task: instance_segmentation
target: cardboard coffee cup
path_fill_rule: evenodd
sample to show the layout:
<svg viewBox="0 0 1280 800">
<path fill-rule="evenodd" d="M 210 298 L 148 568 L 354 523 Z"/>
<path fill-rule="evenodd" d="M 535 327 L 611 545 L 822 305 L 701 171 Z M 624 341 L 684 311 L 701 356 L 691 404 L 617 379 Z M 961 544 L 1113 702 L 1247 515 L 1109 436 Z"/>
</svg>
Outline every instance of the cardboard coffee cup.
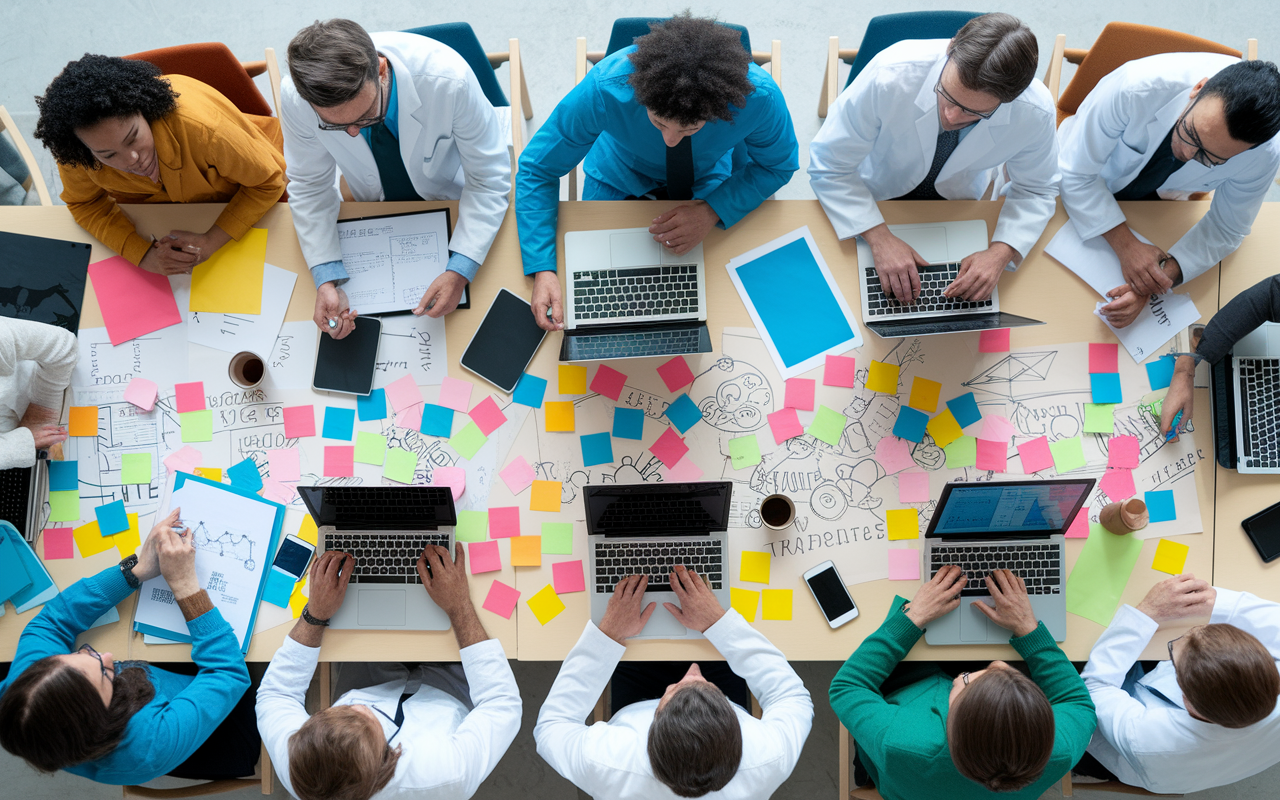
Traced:
<svg viewBox="0 0 1280 800">
<path fill-rule="evenodd" d="M 259 385 L 265 376 L 265 364 L 259 356 L 249 351 L 243 351 L 233 356 L 229 364 L 228 372 L 231 381 L 242 388 L 253 388 Z"/>
<path fill-rule="evenodd" d="M 763 524 L 771 530 L 781 530 L 787 528 L 794 522 L 796 515 L 796 508 L 793 501 L 784 494 L 774 494 L 764 498 L 760 506 L 760 513 Z"/>
</svg>

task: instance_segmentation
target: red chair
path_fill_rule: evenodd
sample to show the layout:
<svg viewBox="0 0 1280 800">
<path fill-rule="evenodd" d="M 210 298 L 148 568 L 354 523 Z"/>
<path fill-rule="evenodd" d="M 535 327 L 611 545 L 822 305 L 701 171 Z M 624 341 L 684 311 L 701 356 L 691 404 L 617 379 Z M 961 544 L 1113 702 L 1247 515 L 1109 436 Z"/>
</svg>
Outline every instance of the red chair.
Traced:
<svg viewBox="0 0 1280 800">
<path fill-rule="evenodd" d="M 144 61 L 154 64 L 165 74 L 178 74 L 194 78 L 214 88 L 234 104 L 242 113 L 268 117 L 273 116 L 272 109 L 253 82 L 253 77 L 265 73 L 268 61 L 240 62 L 223 43 L 210 42 L 174 46 L 152 50 L 125 56 L 126 59 Z"/>
</svg>

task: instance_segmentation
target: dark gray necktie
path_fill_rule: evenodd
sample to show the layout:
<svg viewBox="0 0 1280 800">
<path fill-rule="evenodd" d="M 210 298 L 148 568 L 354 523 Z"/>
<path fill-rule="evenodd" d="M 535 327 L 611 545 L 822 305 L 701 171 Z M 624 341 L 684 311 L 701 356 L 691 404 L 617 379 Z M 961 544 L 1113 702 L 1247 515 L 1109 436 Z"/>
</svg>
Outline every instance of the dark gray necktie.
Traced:
<svg viewBox="0 0 1280 800">
<path fill-rule="evenodd" d="M 946 162 L 959 144 L 959 129 L 950 131 L 940 130 L 937 140 L 934 158 L 928 173 L 922 182 L 909 193 L 898 198 L 904 200 L 936 200 L 943 199 L 935 187 L 935 182 Z"/>
<path fill-rule="evenodd" d="M 688 200 L 693 198 L 692 192 L 694 181 L 694 166 L 691 146 L 692 136 L 684 136 L 676 146 L 666 148 L 667 198 L 671 200 Z"/>
</svg>

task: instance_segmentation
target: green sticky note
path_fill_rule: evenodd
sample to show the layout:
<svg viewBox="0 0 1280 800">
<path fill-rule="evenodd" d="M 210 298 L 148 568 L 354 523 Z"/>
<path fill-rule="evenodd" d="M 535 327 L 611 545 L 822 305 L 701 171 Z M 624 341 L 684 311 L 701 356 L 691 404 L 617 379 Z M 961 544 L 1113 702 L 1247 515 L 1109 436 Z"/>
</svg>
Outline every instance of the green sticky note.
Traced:
<svg viewBox="0 0 1280 800">
<path fill-rule="evenodd" d="M 150 484 L 152 479 L 152 453 L 128 453 L 122 455 L 121 483 L 126 485 L 137 484 Z"/>
<path fill-rule="evenodd" d="M 212 441 L 212 410 L 205 409 L 203 410 L 180 413 L 181 437 L 182 442 L 187 443 Z"/>
<path fill-rule="evenodd" d="M 541 552 L 545 554 L 552 554 L 573 555 L 573 523 L 554 523 L 544 522 L 541 526 Z"/>
<path fill-rule="evenodd" d="M 53 491 L 49 492 L 51 511 L 50 521 L 56 522 L 81 521 L 79 489 L 64 491 Z"/>
<path fill-rule="evenodd" d="M 1067 580 L 1065 601 L 1067 611 L 1089 619 L 1103 626 L 1109 625 L 1117 609 L 1126 586 L 1143 548 L 1143 541 L 1131 535 L 1116 536 L 1097 523 L 1091 523 L 1089 536 Z"/>
<path fill-rule="evenodd" d="M 1053 442 L 1049 445 L 1053 458 L 1056 471 L 1061 474 L 1086 466 L 1081 437 L 1078 436 Z"/>
<path fill-rule="evenodd" d="M 1114 410 L 1117 404 L 1103 404 L 1085 403 L 1084 433 L 1112 433 L 1114 429 Z"/>
<path fill-rule="evenodd" d="M 947 445 L 944 449 L 946 456 L 946 468 L 952 468 L 976 466 L 976 438 L 968 435 L 962 435 Z"/>
<path fill-rule="evenodd" d="M 729 448 L 733 469 L 741 469 L 761 463 L 761 454 L 756 436 L 752 434 L 747 436 L 734 438 L 729 440 Z"/>
<path fill-rule="evenodd" d="M 466 510 L 458 510 L 457 515 L 457 524 L 455 530 L 455 540 L 462 542 L 481 542 L 487 540 L 488 516 L 487 512 L 482 512 Z"/>
<path fill-rule="evenodd" d="M 354 462 L 383 466 L 387 448 L 387 438 L 382 435 L 366 431 L 360 431 L 357 435 L 354 451 Z"/>
<path fill-rule="evenodd" d="M 402 483 L 408 484 L 413 482 L 418 461 L 418 457 L 415 453 L 399 448 L 389 448 L 386 453 L 385 462 L 383 466 L 383 475 L 387 478 Z"/>
<path fill-rule="evenodd" d="M 815 414 L 814 419 L 807 432 L 822 441 L 833 446 L 838 445 L 846 423 L 846 419 L 844 415 L 824 405 L 820 405 Z"/>
<path fill-rule="evenodd" d="M 488 439 L 473 421 L 467 423 L 464 427 L 451 437 L 447 443 L 464 459 L 471 460 Z"/>
</svg>

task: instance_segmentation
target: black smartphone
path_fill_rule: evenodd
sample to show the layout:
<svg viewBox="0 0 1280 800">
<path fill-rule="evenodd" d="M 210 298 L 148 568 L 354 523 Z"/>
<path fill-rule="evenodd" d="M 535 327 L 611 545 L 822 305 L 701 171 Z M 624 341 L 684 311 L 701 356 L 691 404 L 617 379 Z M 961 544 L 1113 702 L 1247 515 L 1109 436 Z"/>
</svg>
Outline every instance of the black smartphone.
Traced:
<svg viewBox="0 0 1280 800">
<path fill-rule="evenodd" d="M 1241 524 L 1263 561 L 1268 563 L 1280 557 L 1280 503 L 1277 503 L 1243 520 Z"/>
</svg>

